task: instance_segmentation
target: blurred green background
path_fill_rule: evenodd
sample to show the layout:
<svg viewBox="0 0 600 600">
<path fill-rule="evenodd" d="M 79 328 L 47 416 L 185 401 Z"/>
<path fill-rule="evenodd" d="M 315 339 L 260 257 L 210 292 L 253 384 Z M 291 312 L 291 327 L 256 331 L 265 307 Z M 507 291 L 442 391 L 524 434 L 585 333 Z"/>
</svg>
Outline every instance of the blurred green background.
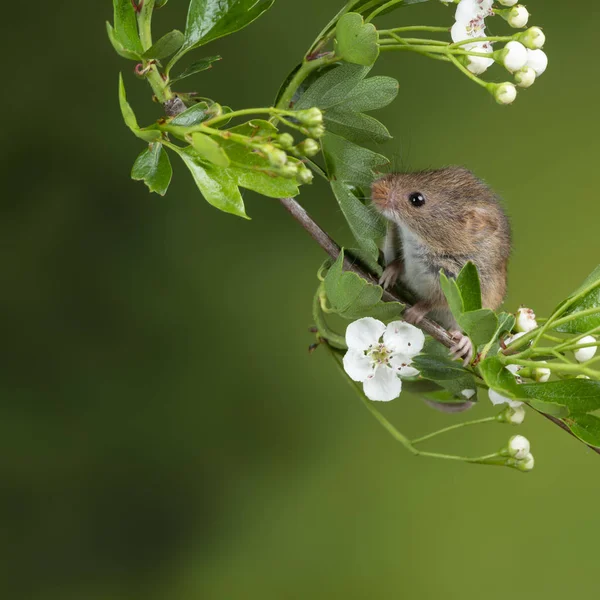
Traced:
<svg viewBox="0 0 600 600">
<path fill-rule="evenodd" d="M 0 436 L 1 596 L 12 599 L 269 600 L 406 597 L 455 599 L 554 598 L 589 594 L 596 586 L 600 457 L 537 415 L 530 414 L 520 432 L 531 438 L 537 466 L 533 473 L 414 459 L 374 422 L 322 350 L 308 355 L 311 298 L 322 253 L 275 201 L 245 193 L 251 223 L 222 214 L 203 202 L 184 167 L 173 158 L 176 176 L 166 198 L 148 194 L 144 185 L 129 180 L 130 167 L 143 145 L 124 128 L 117 104 L 117 74 L 124 70 L 130 99 L 142 123 L 160 115 L 146 85 L 133 77 L 132 64 L 116 56 L 105 39 L 104 20 L 112 19 L 110 2 L 7 5 L 3 39 L 12 56 L 4 68 L 2 147 L 2 236 L 0 313 L 3 317 Z M 550 67 L 537 84 L 506 109 L 449 66 L 416 56 L 386 54 L 374 70 L 400 79 L 400 97 L 378 116 L 396 137 L 382 150 L 405 170 L 463 163 L 485 179 L 503 196 L 514 226 L 514 248 L 506 309 L 525 303 L 543 316 L 598 264 L 599 185 L 596 41 L 599 22 L 596 2 L 531 1 L 532 23 L 545 26 Z M 202 94 L 238 108 L 270 104 L 280 83 L 342 0 L 279 0 L 272 11 L 246 30 L 204 49 L 225 59 L 190 83 Z M 409 436 L 427 432 L 462 418 L 438 414 L 406 393 L 381 409 Z M 487 453 L 503 445 L 515 429 L 495 424 L 441 440 L 429 447 L 464 453 Z M 349 240 L 334 198 L 321 183 L 305 190 L 300 200 L 336 238 Z M 434 2 L 399 11 L 387 24 L 451 24 L 451 11 Z M 159 33 L 184 25 L 186 2 L 172 0 L 156 19 Z M 493 414 L 486 398 L 469 415 Z M 497 66 L 488 73 L 500 81 L 504 76 Z M 493 32 L 506 29 L 493 20 Z"/>
</svg>

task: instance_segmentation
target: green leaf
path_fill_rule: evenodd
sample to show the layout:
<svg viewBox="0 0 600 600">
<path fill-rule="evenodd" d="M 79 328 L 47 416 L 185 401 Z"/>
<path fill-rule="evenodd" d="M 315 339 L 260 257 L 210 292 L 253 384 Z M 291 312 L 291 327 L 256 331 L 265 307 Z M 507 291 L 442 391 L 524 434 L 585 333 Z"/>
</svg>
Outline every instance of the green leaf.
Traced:
<svg viewBox="0 0 600 600">
<path fill-rule="evenodd" d="M 356 112 L 368 112 L 380 109 L 390 104 L 397 97 L 399 90 L 399 85 L 397 80 L 391 77 L 383 76 L 377 76 L 359 81 L 348 94 L 344 97 L 340 103 L 343 107 L 349 111 Z"/>
<path fill-rule="evenodd" d="M 473 374 L 462 366 L 459 362 L 451 360 L 446 347 L 431 338 L 427 338 L 424 348 L 421 354 L 413 359 L 413 366 L 419 370 L 422 377 L 435 382 L 442 387 L 458 398 L 460 398 L 462 390 L 477 390 L 476 380 Z M 472 397 L 471 401 L 476 401 L 476 396 Z M 462 403 L 466 398 L 462 397 Z"/>
<path fill-rule="evenodd" d="M 178 115 L 169 123 L 172 125 L 183 127 L 191 127 L 199 124 L 213 116 L 206 102 L 199 102 Z"/>
<path fill-rule="evenodd" d="M 106 22 L 107 33 L 110 41 L 113 47 L 118 54 L 123 57 L 130 60 L 138 61 L 142 58 L 139 54 L 127 50 L 116 36 L 116 35 L 112 26 L 109 22 Z"/>
<path fill-rule="evenodd" d="M 496 357 L 489 357 L 480 363 L 478 367 L 480 373 L 488 387 L 507 397 L 512 399 L 525 398 L 525 393 L 523 389 L 523 385 L 518 384 L 513 374 L 505 368 L 504 364 Z"/>
<path fill-rule="evenodd" d="M 482 308 L 480 281 L 477 269 L 473 263 L 469 261 L 465 265 L 461 270 L 457 278 L 457 283 L 462 299 L 464 312 L 476 311 Z"/>
<path fill-rule="evenodd" d="M 346 62 L 361 65 L 368 66 L 374 64 L 379 55 L 378 34 L 374 25 L 370 23 L 365 24 L 363 17 L 357 13 L 347 13 L 340 18 L 336 27 L 336 54 Z"/>
<path fill-rule="evenodd" d="M 489 309 L 481 309 L 479 310 L 464 313 L 459 317 L 458 322 L 461 327 L 469 337 L 476 347 L 487 343 L 492 340 L 498 327 L 498 320 L 495 313 Z"/>
<path fill-rule="evenodd" d="M 201 72 L 212 68 L 212 64 L 222 59 L 222 57 L 218 55 L 202 59 L 199 61 L 195 62 L 184 70 L 184 71 L 177 76 L 171 79 L 171 85 L 186 78 Z"/>
<path fill-rule="evenodd" d="M 147 50 L 143 55 L 143 59 L 163 59 L 175 53 L 182 46 L 184 39 L 183 33 L 177 30 L 173 30 L 162 37 Z"/>
<path fill-rule="evenodd" d="M 596 448 L 600 448 L 600 418 L 593 415 L 585 414 L 583 415 L 574 415 L 564 421 L 574 435 L 585 443 Z"/>
<path fill-rule="evenodd" d="M 463 302 L 461 294 L 455 279 L 447 277 L 445 273 L 441 270 L 440 275 L 440 284 L 449 306 L 450 310 L 457 321 L 461 316 L 463 312 Z"/>
<path fill-rule="evenodd" d="M 169 186 L 172 176 L 172 167 L 167 153 L 161 143 L 154 143 L 140 154 L 134 164 L 131 175 L 132 179 L 144 181 L 151 192 L 155 192 L 164 196 Z"/>
<path fill-rule="evenodd" d="M 523 384 L 519 386 L 523 397 L 554 403 L 568 407 L 571 413 L 586 413 L 591 412 L 600 408 L 600 381 L 573 378 L 572 379 L 542 383 Z"/>
<path fill-rule="evenodd" d="M 224 167 L 228 167 L 231 162 L 228 156 L 219 143 L 209 136 L 202 133 L 193 133 L 191 136 L 191 145 L 200 157 L 217 166 Z"/>
<path fill-rule="evenodd" d="M 225 212 L 248 219 L 245 210 L 244 203 L 235 178 L 228 169 L 224 169 L 202 163 L 191 148 L 182 149 L 175 146 L 171 148 L 178 153 L 190 171 L 196 184 L 206 200 L 212 205 Z"/>
<path fill-rule="evenodd" d="M 247 26 L 259 17 L 273 5 L 274 0 L 190 0 L 185 33 L 185 41 L 179 53 L 181 55 L 193 48 L 198 47 L 218 38 L 231 34 Z"/>
<path fill-rule="evenodd" d="M 118 40 L 125 51 L 138 55 L 142 54 L 143 50 L 138 31 L 136 12 L 130 0 L 113 0 L 114 16 L 114 29 L 113 36 Z"/>
<path fill-rule="evenodd" d="M 325 292 L 332 311 L 349 320 L 354 320 L 367 316 L 386 321 L 390 321 L 400 316 L 405 306 L 397 302 L 385 303 L 381 301 L 383 291 L 381 287 L 369 283 L 353 272 L 343 271 L 344 255 L 343 249 L 334 264 L 330 267 L 325 278 L 324 285 Z"/>
<path fill-rule="evenodd" d="M 551 402 L 547 402 L 535 399 L 530 399 L 526 402 L 532 407 L 540 412 L 553 416 L 557 418 L 565 418 L 569 416 L 570 412 L 566 406 L 558 404 Z"/>
<path fill-rule="evenodd" d="M 360 113 L 354 113 L 339 109 L 334 108 L 327 111 L 325 115 L 325 124 L 327 131 L 343 137 L 351 141 L 360 143 L 365 142 L 370 142 L 381 143 L 393 138 L 387 129 L 381 122 L 370 116 Z"/>
<path fill-rule="evenodd" d="M 576 314 L 584 310 L 591 309 L 600 308 L 600 264 L 594 270 L 586 279 L 579 288 L 572 293 L 567 300 L 569 300 L 581 294 L 582 296 L 563 313 L 560 318 Z M 600 326 L 600 310 L 598 313 L 573 319 L 567 323 L 554 329 L 558 331 L 566 333 L 579 334 L 588 332 L 595 328 Z"/>
<path fill-rule="evenodd" d="M 149 129 L 144 130 L 139 128 L 135 115 L 131 107 L 127 101 L 123 79 L 121 73 L 119 76 L 119 101 L 121 110 L 125 123 L 136 136 L 145 141 L 150 142 L 156 141 L 162 138 L 160 131 Z"/>
</svg>

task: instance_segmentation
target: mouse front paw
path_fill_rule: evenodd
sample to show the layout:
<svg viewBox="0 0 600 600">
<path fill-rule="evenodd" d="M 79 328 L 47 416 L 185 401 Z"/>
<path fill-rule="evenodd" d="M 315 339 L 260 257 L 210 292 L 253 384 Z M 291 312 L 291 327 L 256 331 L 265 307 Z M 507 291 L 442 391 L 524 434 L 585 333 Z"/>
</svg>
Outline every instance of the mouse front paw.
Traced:
<svg viewBox="0 0 600 600">
<path fill-rule="evenodd" d="M 404 265 L 402 260 L 399 259 L 392 262 L 386 266 L 379 280 L 379 285 L 386 289 L 393 288 L 396 284 L 400 278 L 404 270 Z"/>
<path fill-rule="evenodd" d="M 453 359 L 462 359 L 464 367 L 469 365 L 473 359 L 474 351 L 473 345 L 469 337 L 458 331 L 451 331 L 449 335 L 457 342 L 450 349 L 450 354 Z"/>
</svg>

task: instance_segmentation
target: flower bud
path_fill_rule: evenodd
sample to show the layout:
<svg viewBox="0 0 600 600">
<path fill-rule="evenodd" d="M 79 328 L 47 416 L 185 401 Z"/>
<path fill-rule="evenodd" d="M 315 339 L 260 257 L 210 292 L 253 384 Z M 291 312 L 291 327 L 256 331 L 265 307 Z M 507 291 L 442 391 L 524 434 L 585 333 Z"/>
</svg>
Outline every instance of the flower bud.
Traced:
<svg viewBox="0 0 600 600">
<path fill-rule="evenodd" d="M 294 145 L 294 139 L 292 135 L 288 133 L 284 133 L 280 135 L 279 134 L 278 140 L 281 147 L 287 150 L 292 148 Z"/>
<path fill-rule="evenodd" d="M 531 50 L 528 49 L 528 55 L 527 66 L 532 68 L 535 72 L 537 77 L 541 76 L 545 71 L 547 67 L 548 63 L 548 58 L 546 54 L 541 49 Z"/>
<path fill-rule="evenodd" d="M 549 380 L 551 373 L 551 369 L 541 367 L 534 369 L 533 374 L 535 380 L 540 383 L 544 383 Z M 547 364 L 547 361 L 538 361 L 542 363 Z"/>
<path fill-rule="evenodd" d="M 510 26 L 514 28 L 521 28 L 526 26 L 529 18 L 529 13 L 525 6 L 521 5 L 516 5 L 507 13 L 506 19 Z"/>
<path fill-rule="evenodd" d="M 295 117 L 302 123 L 308 127 L 312 127 L 324 124 L 323 123 L 323 114 L 321 110 L 315 107 L 308 109 L 299 111 L 295 113 Z"/>
<path fill-rule="evenodd" d="M 514 341 L 527 334 L 524 332 L 519 332 L 512 335 L 507 336 L 504 340 L 504 344 L 507 346 Z"/>
<path fill-rule="evenodd" d="M 515 100 L 517 93 L 516 87 L 510 82 L 503 83 L 494 85 L 493 89 L 493 93 L 496 100 L 498 104 L 506 105 L 510 104 Z"/>
<path fill-rule="evenodd" d="M 324 126 L 322 125 L 318 125 L 316 126 L 310 127 L 308 130 L 308 134 L 313 138 L 318 139 L 322 137 L 325 133 L 326 131 Z"/>
<path fill-rule="evenodd" d="M 527 48 L 533 50 L 540 49 L 544 46 L 546 39 L 545 35 L 541 28 L 534 26 L 521 33 L 514 36 L 517 40 L 523 44 Z"/>
<path fill-rule="evenodd" d="M 582 348 L 575 351 L 574 355 L 577 361 L 581 363 L 592 359 L 596 353 L 597 349 L 597 346 L 590 346 Z M 594 344 L 597 340 L 592 336 L 586 336 L 580 340 L 579 339 L 578 345 Z"/>
<path fill-rule="evenodd" d="M 527 49 L 524 45 L 517 41 L 510 41 L 505 47 L 504 49 L 499 51 L 495 54 L 509 72 L 513 73 L 523 68 L 528 61 Z"/>
<path fill-rule="evenodd" d="M 521 69 L 515 73 L 515 80 L 518 86 L 522 88 L 527 88 L 534 84 L 536 78 L 536 74 L 534 70 L 530 66 L 526 66 Z"/>
<path fill-rule="evenodd" d="M 488 391 L 489 398 L 493 405 L 508 404 L 510 407 L 515 408 L 522 405 L 522 401 L 514 400 L 503 395 L 490 388 Z"/>
<path fill-rule="evenodd" d="M 521 406 L 513 407 L 507 406 L 497 417 L 497 421 L 515 425 L 519 425 L 523 423 L 526 414 L 525 409 Z"/>
<path fill-rule="evenodd" d="M 277 168 L 282 167 L 287 164 L 287 154 L 282 150 L 276 148 L 271 144 L 265 144 L 259 148 L 265 154 L 272 166 Z"/>
<path fill-rule="evenodd" d="M 498 0 L 498 2 L 502 5 L 509 7 L 514 6 L 516 3 L 517 5 L 518 0 Z"/>
<path fill-rule="evenodd" d="M 298 169 L 297 165 L 292 162 L 288 162 L 279 169 L 279 174 L 283 177 L 292 179 L 297 177 L 298 173 Z"/>
<path fill-rule="evenodd" d="M 537 328 L 537 323 L 535 314 L 533 310 L 525 307 L 520 307 L 517 312 L 515 330 L 518 332 L 529 332 Z"/>
<path fill-rule="evenodd" d="M 320 146 L 318 142 L 311 138 L 308 138 L 297 146 L 297 151 L 301 156 L 305 156 L 310 157 L 315 156 L 320 150 Z"/>
<path fill-rule="evenodd" d="M 516 435 L 511 437 L 509 441 L 507 450 L 509 455 L 519 460 L 525 459 L 530 452 L 530 443 L 528 439 L 521 435 Z"/>
<path fill-rule="evenodd" d="M 521 471 L 526 472 L 530 471 L 534 468 L 535 462 L 533 455 L 529 451 L 523 460 L 518 461 L 514 467 Z"/>
<path fill-rule="evenodd" d="M 304 184 L 308 184 L 312 183 L 314 176 L 311 170 L 302 164 L 298 167 L 298 173 L 296 177 L 299 183 Z"/>
</svg>

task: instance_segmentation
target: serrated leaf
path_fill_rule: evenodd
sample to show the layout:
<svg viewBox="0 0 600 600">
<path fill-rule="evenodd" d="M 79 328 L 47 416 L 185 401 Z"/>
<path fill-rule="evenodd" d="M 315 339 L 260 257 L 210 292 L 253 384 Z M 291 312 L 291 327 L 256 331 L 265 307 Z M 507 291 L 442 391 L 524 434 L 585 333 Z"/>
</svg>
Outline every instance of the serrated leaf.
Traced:
<svg viewBox="0 0 600 600">
<path fill-rule="evenodd" d="M 363 17 L 357 13 L 347 13 L 340 18 L 336 27 L 336 36 L 335 40 L 336 54 L 346 62 L 366 66 L 373 65 L 379 56 L 378 34 L 374 25 L 370 23 L 365 23 Z"/>
<path fill-rule="evenodd" d="M 457 285 L 462 298 L 464 312 L 476 311 L 482 308 L 480 281 L 476 266 L 469 260 L 461 270 L 457 278 Z"/>
<path fill-rule="evenodd" d="M 139 37 L 136 12 L 130 0 L 113 0 L 114 16 L 114 36 L 120 43 L 125 51 L 140 55 L 143 53 L 142 45 Z"/>
<path fill-rule="evenodd" d="M 528 404 L 538 411 L 558 418 L 565 418 L 569 416 L 570 412 L 566 406 L 551 402 L 546 402 L 541 400 L 533 399 L 529 399 L 527 402 Z"/>
<path fill-rule="evenodd" d="M 123 45 L 117 37 L 112 26 L 109 22 L 106 22 L 107 34 L 112 45 L 116 52 L 121 56 L 125 58 L 130 60 L 139 61 L 141 58 L 139 54 L 126 50 Z"/>
<path fill-rule="evenodd" d="M 543 401 L 550 402 L 568 407 L 571 413 L 586 413 L 591 412 L 600 408 L 600 381 L 573 378 L 572 379 L 542 383 L 523 384 L 519 386 L 524 397 Z"/>
<path fill-rule="evenodd" d="M 574 435 L 585 443 L 596 448 L 600 448 L 600 418 L 594 415 L 585 414 L 583 415 L 574 415 L 568 418 L 563 421 L 569 428 Z"/>
<path fill-rule="evenodd" d="M 331 310 L 346 319 L 351 320 L 369 316 L 384 321 L 390 321 L 400 316 L 405 306 L 397 302 L 385 303 L 381 301 L 383 291 L 381 287 L 369 283 L 353 272 L 343 270 L 344 256 L 343 249 L 337 259 L 327 272 L 324 283 L 324 288 Z"/>
<path fill-rule="evenodd" d="M 583 294 L 583 296 L 568 308 L 561 316 L 561 318 L 586 310 L 600 307 L 600 265 L 599 265 L 569 297 L 557 307 L 557 311 L 567 302 L 578 295 Z M 554 329 L 559 332 L 576 334 L 585 333 L 595 328 L 600 326 L 600 311 L 598 313 L 574 319 L 565 324 Z"/>
<path fill-rule="evenodd" d="M 190 171 L 197 186 L 206 200 L 212 205 L 224 212 L 248 219 L 245 210 L 244 203 L 235 178 L 229 170 L 202 163 L 191 148 L 182 148 L 172 147 L 182 159 Z"/>
<path fill-rule="evenodd" d="M 172 167 L 167 153 L 161 143 L 154 143 L 140 154 L 134 164 L 131 175 L 132 179 L 144 181 L 151 193 L 152 191 L 164 196 L 169 186 L 172 176 Z"/>
<path fill-rule="evenodd" d="M 200 157 L 217 166 L 224 167 L 228 167 L 231 162 L 228 156 L 219 143 L 209 136 L 202 133 L 193 133 L 191 136 L 191 145 Z"/>
<path fill-rule="evenodd" d="M 182 45 L 184 40 L 184 36 L 182 32 L 177 30 L 173 30 L 162 37 L 147 50 L 143 55 L 143 59 L 163 59 L 175 53 Z"/>
<path fill-rule="evenodd" d="M 325 118 L 325 124 L 327 131 L 338 135 L 351 141 L 360 143 L 367 142 L 381 143 L 393 139 L 386 127 L 379 121 L 370 116 L 360 113 L 354 113 L 341 109 L 334 108 L 327 111 Z"/>
<path fill-rule="evenodd" d="M 481 375 L 488 387 L 507 397 L 514 399 L 521 398 L 526 398 L 525 393 L 522 389 L 523 386 L 518 384 L 513 374 L 505 368 L 504 364 L 496 357 L 488 357 L 478 365 L 479 371 Z"/>
<path fill-rule="evenodd" d="M 183 72 L 171 79 L 171 84 L 175 83 L 198 73 L 212 68 L 212 64 L 222 59 L 222 57 L 218 55 L 210 57 L 195 62 L 184 70 Z"/>
<path fill-rule="evenodd" d="M 375 76 L 360 80 L 347 95 L 343 98 L 341 103 L 343 107 L 349 111 L 356 112 L 368 112 L 380 109 L 388 105 L 397 97 L 399 90 L 399 85 L 397 80 L 391 77 L 383 76 Z"/>
<path fill-rule="evenodd" d="M 273 5 L 274 0 L 190 0 L 185 32 L 185 40 L 180 52 L 180 55 L 191 49 L 205 44 L 211 41 L 238 31 L 251 23 L 259 17 Z"/>
<path fill-rule="evenodd" d="M 464 313 L 459 317 L 458 322 L 461 327 L 469 337 L 476 347 L 487 343 L 492 340 L 498 327 L 498 320 L 495 313 L 489 309 L 481 309 L 479 310 Z"/>
<path fill-rule="evenodd" d="M 140 129 L 138 125 L 137 120 L 133 111 L 127 100 L 123 79 L 121 73 L 119 76 L 119 102 L 121 110 L 125 123 L 136 136 L 145 141 L 150 142 L 156 141 L 161 139 L 161 134 L 159 130 L 145 129 Z"/>
</svg>

